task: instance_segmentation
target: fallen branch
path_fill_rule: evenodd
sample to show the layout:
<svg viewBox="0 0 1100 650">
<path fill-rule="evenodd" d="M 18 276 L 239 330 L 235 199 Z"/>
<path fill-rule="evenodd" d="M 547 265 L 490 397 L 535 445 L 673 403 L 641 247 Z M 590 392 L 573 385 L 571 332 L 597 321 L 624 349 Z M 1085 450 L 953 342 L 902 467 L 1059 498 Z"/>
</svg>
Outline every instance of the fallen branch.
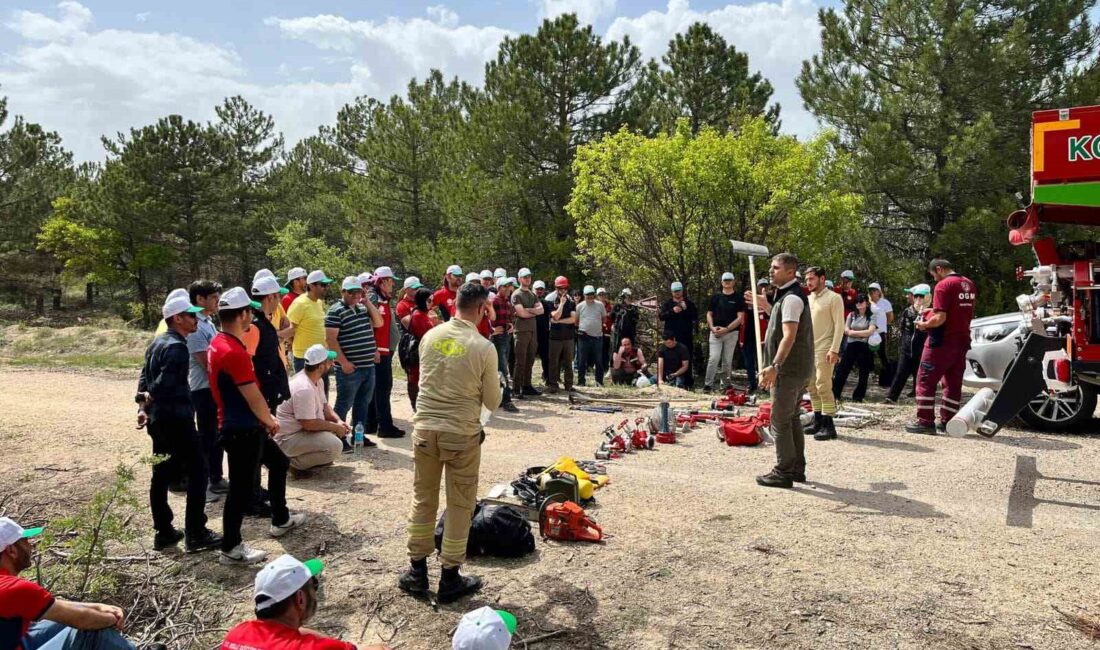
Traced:
<svg viewBox="0 0 1100 650">
<path fill-rule="evenodd" d="M 524 648 L 542 641 L 562 635 L 570 630 L 558 630 L 526 639 L 520 639 L 521 642 Z"/>
</svg>

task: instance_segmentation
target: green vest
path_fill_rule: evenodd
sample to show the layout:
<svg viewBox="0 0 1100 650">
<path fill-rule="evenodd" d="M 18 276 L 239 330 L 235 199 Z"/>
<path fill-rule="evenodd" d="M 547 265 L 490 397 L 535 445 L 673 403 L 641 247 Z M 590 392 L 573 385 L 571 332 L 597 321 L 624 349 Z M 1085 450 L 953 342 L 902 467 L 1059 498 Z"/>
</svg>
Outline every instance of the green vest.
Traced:
<svg viewBox="0 0 1100 650">
<path fill-rule="evenodd" d="M 764 351 L 768 364 L 772 363 L 783 338 L 781 307 L 784 299 L 800 299 L 804 305 L 792 349 L 779 370 L 778 376 L 808 382 L 814 375 L 814 342 L 811 313 L 807 298 L 796 281 L 777 293 L 765 337 Z"/>
</svg>

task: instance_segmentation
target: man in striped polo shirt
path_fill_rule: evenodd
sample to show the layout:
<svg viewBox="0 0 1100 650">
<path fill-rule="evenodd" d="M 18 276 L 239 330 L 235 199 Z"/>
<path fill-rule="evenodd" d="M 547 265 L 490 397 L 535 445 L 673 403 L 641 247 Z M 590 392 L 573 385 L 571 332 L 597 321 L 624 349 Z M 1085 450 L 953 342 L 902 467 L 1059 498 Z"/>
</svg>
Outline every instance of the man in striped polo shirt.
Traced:
<svg viewBox="0 0 1100 650">
<path fill-rule="evenodd" d="M 367 415 L 375 384 L 375 368 L 379 355 L 375 341 L 374 328 L 382 326 L 383 320 L 377 308 L 368 301 L 363 301 L 363 289 L 358 277 L 348 276 L 342 282 L 341 300 L 333 304 L 328 311 L 325 320 L 327 347 L 337 355 L 336 359 L 338 366 L 336 373 L 337 396 L 334 411 L 341 421 L 345 421 L 349 408 L 352 412 L 351 428 L 361 423 L 366 429 Z M 377 446 L 374 442 L 364 439 L 364 446 Z M 352 450 L 345 440 L 345 452 Z"/>
</svg>

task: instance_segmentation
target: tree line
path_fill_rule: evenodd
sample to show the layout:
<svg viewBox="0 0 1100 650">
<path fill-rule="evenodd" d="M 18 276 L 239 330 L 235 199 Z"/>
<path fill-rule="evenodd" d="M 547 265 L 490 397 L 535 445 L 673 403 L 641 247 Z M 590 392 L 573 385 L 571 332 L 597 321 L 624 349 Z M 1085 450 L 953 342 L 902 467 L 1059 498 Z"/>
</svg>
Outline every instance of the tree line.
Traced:
<svg viewBox="0 0 1100 650">
<path fill-rule="evenodd" d="M 505 38 L 478 88 L 435 71 L 388 100 L 361 97 L 341 108 L 333 123 L 297 143 L 285 143 L 273 118 L 240 97 L 226 98 L 206 124 L 175 115 L 104 138 L 104 160 L 76 165 L 58 136 L 17 115 L 0 135 L 0 293 L 58 301 L 65 283 L 88 282 L 88 297 L 103 296 L 126 318 L 150 322 L 165 291 L 198 276 L 245 284 L 259 267 L 318 266 L 334 277 L 385 263 L 433 283 L 453 261 L 482 268 L 528 266 L 541 276 L 597 277 L 654 291 L 675 278 L 704 293 L 719 267 L 740 269 L 744 263 L 727 255 L 726 239 L 766 240 L 833 269 L 850 268 L 900 288 L 920 280 L 920 263 L 934 254 L 950 257 L 981 284 L 986 312 L 1009 306 L 1018 287 L 1004 284 L 1029 253 L 1008 247 L 1002 221 L 1020 199 L 1027 201 L 1030 110 L 1096 102 L 1100 84 L 1095 54 L 1100 39 L 1087 17 L 1096 0 L 847 0 L 841 8 L 821 10 L 822 51 L 804 65 L 797 82 L 804 104 L 826 129 L 805 142 L 779 133 L 782 118 L 769 81 L 753 71 L 747 56 L 701 22 L 674 36 L 660 61 L 645 61 L 631 39 L 605 40 L 571 14 L 544 21 L 535 33 Z M 0 99 L 0 125 L 9 117 Z"/>
</svg>

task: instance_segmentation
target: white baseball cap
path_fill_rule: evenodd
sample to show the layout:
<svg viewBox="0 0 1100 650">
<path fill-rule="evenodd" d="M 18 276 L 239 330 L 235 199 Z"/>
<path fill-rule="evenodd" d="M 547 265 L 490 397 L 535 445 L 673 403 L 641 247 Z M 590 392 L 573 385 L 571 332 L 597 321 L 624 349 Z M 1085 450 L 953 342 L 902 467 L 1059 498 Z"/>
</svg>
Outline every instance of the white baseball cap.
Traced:
<svg viewBox="0 0 1100 650">
<path fill-rule="evenodd" d="M 846 270 L 842 272 L 840 277 L 843 279 L 847 279 L 854 280 L 855 276 L 854 272 L 850 270 Z"/>
<path fill-rule="evenodd" d="M 592 285 L 585 285 L 583 289 L 583 293 L 584 295 L 588 295 L 595 294 L 596 290 Z"/>
<path fill-rule="evenodd" d="M 304 357 L 306 363 L 310 365 L 316 365 L 321 363 L 326 360 L 335 360 L 337 356 L 336 352 L 330 351 L 322 344 L 315 344 L 307 348 Z"/>
<path fill-rule="evenodd" d="M 254 589 L 255 605 L 256 610 L 265 610 L 276 604 L 285 600 L 300 590 L 314 577 L 318 576 L 323 571 L 323 562 L 318 559 L 311 559 L 303 563 L 289 554 L 284 554 L 266 565 L 256 574 Z"/>
<path fill-rule="evenodd" d="M 273 275 L 266 275 L 255 278 L 252 284 L 251 293 L 254 296 L 264 296 L 277 293 L 286 292 L 287 290 L 279 285 L 276 279 Z"/>
<path fill-rule="evenodd" d="M 256 290 L 256 282 L 262 278 L 271 278 L 276 284 L 278 287 L 278 278 L 271 270 L 264 268 L 255 273 L 253 282 L 252 291 L 253 295 L 267 295 L 275 292 L 265 291 L 261 294 L 258 294 Z M 279 287 L 277 290 L 280 295 L 285 295 L 289 293 L 289 289 L 284 287 Z"/>
<path fill-rule="evenodd" d="M 254 280 L 258 279 L 262 277 L 272 277 L 278 279 L 275 275 L 271 270 L 266 268 L 262 268 L 254 273 Z"/>
<path fill-rule="evenodd" d="M 457 627 L 452 640 L 452 650 L 507 650 L 510 646 L 516 625 L 515 616 L 503 610 L 495 610 L 488 606 L 484 606 L 476 610 L 464 614 Z"/>
<path fill-rule="evenodd" d="M 547 287 L 546 286 L 545 282 L 541 280 L 538 280 L 533 283 L 532 288 L 535 289 L 544 289 Z"/>
<path fill-rule="evenodd" d="M 597 295 L 605 295 L 607 294 L 607 290 L 603 287 L 599 287 L 596 291 Z"/>
<path fill-rule="evenodd" d="M 287 275 L 287 279 L 285 284 L 289 284 L 293 280 L 307 276 L 307 272 L 304 268 L 300 267 L 294 267 L 288 271 Z"/>
<path fill-rule="evenodd" d="M 620 291 L 620 295 L 627 296 L 632 296 L 632 292 L 630 288 L 625 288 Z"/>
<path fill-rule="evenodd" d="M 509 279 L 505 277 L 501 277 L 496 279 L 495 283 L 495 287 L 499 289 L 503 286 L 509 284 Z"/>
<path fill-rule="evenodd" d="M 174 295 L 170 294 L 162 308 L 162 316 L 166 319 L 181 313 L 186 313 L 197 314 L 203 311 L 202 307 L 193 306 L 185 292 L 184 296 Z"/>
<path fill-rule="evenodd" d="M 373 274 L 376 281 L 387 278 L 396 278 L 391 268 L 387 266 L 381 266 L 376 268 Z"/>
<path fill-rule="evenodd" d="M 825 283 L 826 288 L 830 289 L 834 288 L 834 282 L 830 280 L 826 280 Z"/>
<path fill-rule="evenodd" d="M 735 277 L 733 273 L 729 272 L 726 272 L 722 274 L 721 279 L 723 281 L 731 281 L 735 279 Z"/>
<path fill-rule="evenodd" d="M 358 276 L 346 276 L 341 283 L 341 289 L 345 291 L 363 291 L 363 283 Z"/>
<path fill-rule="evenodd" d="M 530 277 L 532 273 L 529 268 L 523 267 L 518 271 L 517 276 L 519 278 Z"/>
<path fill-rule="evenodd" d="M 683 285 L 680 281 L 676 281 L 671 284 L 670 290 L 674 292 L 679 291 L 683 291 Z"/>
<path fill-rule="evenodd" d="M 403 285 L 403 289 L 407 290 L 410 289 L 418 289 L 424 287 L 417 276 L 409 276 L 404 280 Z"/>
<path fill-rule="evenodd" d="M 221 295 L 218 305 L 218 310 L 238 309 L 247 307 L 251 307 L 258 310 L 261 306 L 260 303 L 251 300 L 249 296 L 242 287 L 233 287 Z"/>
<path fill-rule="evenodd" d="M 462 268 L 458 265 L 452 265 L 447 268 L 446 274 L 450 275 L 457 276 L 462 276 L 463 272 Z"/>
<path fill-rule="evenodd" d="M 869 291 L 873 289 L 881 291 L 882 289 L 880 284 L 876 282 L 875 282 L 868 284 L 868 289 Z"/>
<path fill-rule="evenodd" d="M 931 293 L 931 288 L 929 284 L 925 283 L 920 283 L 911 288 L 911 292 L 915 295 L 926 296 Z"/>
<path fill-rule="evenodd" d="M 319 283 L 327 285 L 333 282 L 333 280 L 327 277 L 325 273 L 321 270 L 314 270 L 307 275 L 307 283 L 310 284 Z"/>
<path fill-rule="evenodd" d="M 189 293 L 186 289 L 180 288 L 176 288 L 169 292 L 166 298 L 166 302 L 171 299 L 181 297 L 189 299 Z"/>
<path fill-rule="evenodd" d="M 471 272 L 465 275 L 465 282 L 480 282 L 481 278 L 479 274 L 475 272 Z"/>
<path fill-rule="evenodd" d="M 506 277 L 507 273 L 505 269 L 498 267 L 493 271 L 493 277 L 496 278 Z"/>
<path fill-rule="evenodd" d="M 36 537 L 43 532 L 43 527 L 25 529 L 20 526 L 13 520 L 7 517 L 0 517 L 0 552 L 6 549 L 20 540 Z"/>
<path fill-rule="evenodd" d="M 372 284 L 374 280 L 374 276 L 369 272 L 365 272 L 358 275 L 356 279 L 362 285 L 368 284 Z"/>
<path fill-rule="evenodd" d="M 493 279 L 494 276 L 491 270 L 485 269 L 480 272 L 479 277 L 482 279 Z"/>
</svg>

